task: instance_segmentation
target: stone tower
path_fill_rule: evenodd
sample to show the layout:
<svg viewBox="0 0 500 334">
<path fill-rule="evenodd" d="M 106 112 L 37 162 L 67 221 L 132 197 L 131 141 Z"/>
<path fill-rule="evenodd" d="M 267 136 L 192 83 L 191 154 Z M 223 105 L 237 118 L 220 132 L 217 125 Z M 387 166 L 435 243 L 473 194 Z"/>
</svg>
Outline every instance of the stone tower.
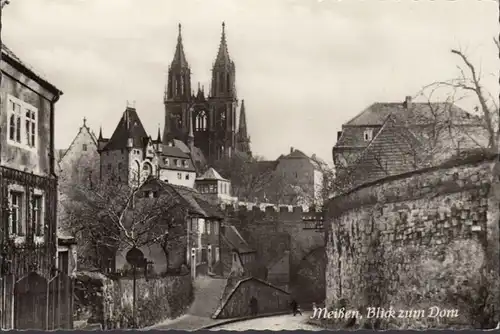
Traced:
<svg viewBox="0 0 500 334">
<path fill-rule="evenodd" d="M 164 95 L 165 115 L 165 126 L 163 136 L 164 144 L 173 139 L 180 140 L 189 145 L 197 147 L 202 151 L 209 164 L 219 159 L 230 156 L 238 150 L 238 138 L 242 137 L 240 146 L 246 152 L 250 152 L 246 126 L 246 115 L 243 107 L 244 136 L 237 135 L 237 112 L 238 102 L 236 90 L 236 76 L 235 65 L 229 54 L 226 37 L 225 24 L 222 22 L 222 31 L 218 51 L 212 69 L 211 84 L 207 97 L 203 88 L 199 84 L 196 95 L 191 89 L 191 70 L 186 58 L 184 51 L 181 29 L 180 25 L 174 57 L 169 67 L 166 90 Z"/>
</svg>

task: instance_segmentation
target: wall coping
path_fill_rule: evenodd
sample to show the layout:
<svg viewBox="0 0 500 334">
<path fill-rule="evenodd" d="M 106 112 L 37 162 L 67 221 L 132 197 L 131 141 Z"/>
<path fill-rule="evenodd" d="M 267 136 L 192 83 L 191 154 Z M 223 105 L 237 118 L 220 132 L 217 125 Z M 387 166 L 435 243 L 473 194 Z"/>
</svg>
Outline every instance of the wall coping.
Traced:
<svg viewBox="0 0 500 334">
<path fill-rule="evenodd" d="M 392 175 L 372 181 L 361 184 L 341 194 L 329 199 L 328 202 L 331 202 L 354 193 L 360 190 L 385 183 L 392 181 L 395 181 L 411 177 L 412 176 L 420 175 L 435 171 L 449 169 L 461 166 L 478 164 L 482 162 L 490 162 L 500 159 L 500 154 L 488 152 L 475 152 L 472 154 L 464 158 L 453 158 L 439 165 L 430 167 L 423 168 L 399 174 Z"/>
<path fill-rule="evenodd" d="M 234 212 L 243 211 L 266 212 L 273 212 L 277 213 L 282 212 L 301 212 L 308 213 L 317 212 L 321 212 L 321 208 L 313 206 L 300 205 L 296 206 L 290 205 L 284 205 L 269 203 L 263 203 L 241 202 L 237 202 L 233 203 L 223 203 L 218 206 L 224 211 L 236 211 Z"/>
<path fill-rule="evenodd" d="M 248 281 L 253 280 L 254 280 L 264 285 L 268 286 L 285 294 L 290 296 L 290 293 L 280 288 L 273 285 L 269 282 L 259 279 L 255 277 L 250 277 L 239 280 L 238 282 L 234 287 L 229 294 L 222 303 L 220 307 L 215 311 L 212 317 L 212 318 L 216 319 L 220 314 L 232 297 L 241 284 Z"/>
</svg>

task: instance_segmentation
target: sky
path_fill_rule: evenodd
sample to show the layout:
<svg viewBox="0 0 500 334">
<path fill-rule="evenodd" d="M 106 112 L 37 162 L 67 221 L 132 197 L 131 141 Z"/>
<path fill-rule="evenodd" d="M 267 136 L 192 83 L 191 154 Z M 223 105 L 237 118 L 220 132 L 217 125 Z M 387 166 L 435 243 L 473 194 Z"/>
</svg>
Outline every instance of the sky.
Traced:
<svg viewBox="0 0 500 334">
<path fill-rule="evenodd" d="M 221 25 L 225 21 L 229 52 L 236 65 L 236 82 L 239 99 L 245 99 L 248 129 L 253 153 L 273 160 L 293 147 L 310 155 L 314 153 L 328 162 L 332 160 L 331 149 L 343 124 L 374 102 L 400 102 L 408 95 L 414 95 L 424 86 L 432 82 L 451 79 L 458 75 L 460 60 L 449 51 L 453 48 L 463 50 L 481 71 L 483 87 L 498 97 L 499 57 L 492 38 L 498 35 L 498 2 L 491 0 L 399 0 L 342 0 L 146 0 L 11 0 L 3 15 L 3 40 L 16 54 L 64 92 L 56 108 L 56 148 L 69 146 L 86 116 L 87 123 L 97 134 L 101 125 L 105 137 L 110 137 L 129 101 L 133 101 L 147 131 L 154 137 L 164 120 L 163 94 L 168 66 L 174 54 L 179 22 L 182 26 L 185 52 L 192 71 L 192 87 L 196 88 L 199 81 L 208 90 L 211 68 L 220 43 Z M 472 98 L 462 101 L 461 107 L 472 110 L 476 103 Z"/>
</svg>

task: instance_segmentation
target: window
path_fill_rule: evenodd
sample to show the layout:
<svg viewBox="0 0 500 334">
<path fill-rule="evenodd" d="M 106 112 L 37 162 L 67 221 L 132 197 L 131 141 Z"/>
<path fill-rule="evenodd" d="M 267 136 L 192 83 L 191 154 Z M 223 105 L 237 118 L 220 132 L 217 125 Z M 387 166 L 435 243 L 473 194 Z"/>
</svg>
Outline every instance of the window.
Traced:
<svg viewBox="0 0 500 334">
<path fill-rule="evenodd" d="M 37 109 L 34 107 L 12 96 L 8 95 L 8 141 L 13 144 L 19 144 L 29 148 L 33 148 L 36 147 L 37 139 Z"/>
<path fill-rule="evenodd" d="M 35 147 L 36 145 L 36 115 L 35 111 L 28 109 L 26 109 L 26 116 L 25 120 L 26 128 L 26 144 L 30 147 Z"/>
<path fill-rule="evenodd" d="M 9 98 L 9 139 L 14 142 L 21 143 L 21 107 L 20 103 L 14 101 Z"/>
<path fill-rule="evenodd" d="M 207 130 L 207 116 L 205 112 L 206 111 L 202 111 L 196 116 L 195 123 L 195 130 L 198 131 L 203 131 Z"/>
<path fill-rule="evenodd" d="M 83 144 L 82 146 L 82 150 L 85 151 L 87 151 L 87 144 Z"/>
<path fill-rule="evenodd" d="M 111 171 L 112 167 L 111 163 L 110 165 L 109 163 L 107 167 L 108 171 Z"/>
<path fill-rule="evenodd" d="M 206 227 L 206 233 L 209 234 L 210 234 L 211 230 L 211 228 L 212 222 L 207 222 Z"/>
<path fill-rule="evenodd" d="M 10 194 L 11 213 L 10 216 L 10 234 L 13 235 L 21 235 L 21 236 L 25 234 L 25 224 L 23 214 L 23 201 L 24 193 L 16 191 L 11 191 Z"/>
<path fill-rule="evenodd" d="M 371 141 L 373 137 L 373 131 L 372 129 L 368 129 L 364 131 L 364 141 Z"/>
<path fill-rule="evenodd" d="M 165 165 L 168 166 L 169 164 L 169 160 L 170 159 L 166 158 L 164 160 Z"/>
<path fill-rule="evenodd" d="M 178 159 L 174 159 L 173 161 L 174 165 L 178 166 Z"/>
<path fill-rule="evenodd" d="M 189 180 L 189 175 L 188 172 L 185 176 L 185 180 Z"/>
<path fill-rule="evenodd" d="M 142 167 L 143 172 L 145 177 L 147 177 L 151 175 L 152 173 L 152 166 L 149 162 L 145 162 Z"/>
<path fill-rule="evenodd" d="M 183 160 L 183 165 L 184 167 L 188 167 L 188 164 L 187 160 Z"/>
<path fill-rule="evenodd" d="M 218 247 L 216 247 L 215 256 L 215 262 L 218 262 L 220 258 L 220 248 Z"/>
<path fill-rule="evenodd" d="M 182 173 L 177 173 L 177 176 L 180 181 L 182 178 Z"/>
<path fill-rule="evenodd" d="M 219 233 L 219 222 L 213 222 L 213 234 L 218 235 Z"/>
<path fill-rule="evenodd" d="M 32 202 L 32 212 L 33 226 L 34 232 L 36 236 L 42 236 L 44 233 L 44 228 L 42 212 L 43 198 L 41 195 L 33 195 Z"/>
</svg>

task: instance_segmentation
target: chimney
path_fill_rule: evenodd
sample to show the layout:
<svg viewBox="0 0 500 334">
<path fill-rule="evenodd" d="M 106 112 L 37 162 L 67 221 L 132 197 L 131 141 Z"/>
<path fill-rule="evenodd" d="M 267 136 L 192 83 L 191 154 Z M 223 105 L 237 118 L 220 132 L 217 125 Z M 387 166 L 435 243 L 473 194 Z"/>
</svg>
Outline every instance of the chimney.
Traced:
<svg viewBox="0 0 500 334">
<path fill-rule="evenodd" d="M 342 131 L 338 131 L 337 134 L 337 140 L 339 140 L 342 134 Z"/>
<path fill-rule="evenodd" d="M 407 109 L 411 108 L 412 102 L 412 98 L 411 96 L 407 96 L 406 95 L 405 100 L 403 104 L 406 109 Z"/>
<path fill-rule="evenodd" d="M 290 153 L 293 153 L 294 152 L 294 148 L 292 146 L 290 149 Z"/>
</svg>

